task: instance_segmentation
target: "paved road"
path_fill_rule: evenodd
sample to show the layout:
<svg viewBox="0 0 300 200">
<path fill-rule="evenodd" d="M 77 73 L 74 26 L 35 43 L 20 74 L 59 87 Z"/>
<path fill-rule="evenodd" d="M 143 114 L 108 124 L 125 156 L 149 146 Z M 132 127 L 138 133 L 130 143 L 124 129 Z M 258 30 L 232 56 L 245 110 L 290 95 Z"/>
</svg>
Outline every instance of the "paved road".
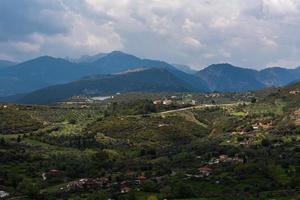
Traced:
<svg viewBox="0 0 300 200">
<path fill-rule="evenodd" d="M 200 105 L 184 108 L 173 110 L 166 111 L 158 113 L 156 114 L 167 114 L 183 111 L 197 109 L 212 107 L 227 107 L 236 106 L 240 104 L 241 103 L 233 103 L 229 104 L 206 104 Z"/>
<path fill-rule="evenodd" d="M 136 117 L 149 116 L 153 116 L 169 114 L 179 112 L 188 110 L 199 109 L 211 107 L 227 107 L 236 106 L 240 104 L 244 103 L 248 104 L 245 102 L 238 102 L 240 103 L 223 104 L 203 104 L 189 107 L 177 109 L 173 110 L 165 111 L 157 113 L 144 114 L 134 115 L 129 115 L 126 117 Z"/>
</svg>

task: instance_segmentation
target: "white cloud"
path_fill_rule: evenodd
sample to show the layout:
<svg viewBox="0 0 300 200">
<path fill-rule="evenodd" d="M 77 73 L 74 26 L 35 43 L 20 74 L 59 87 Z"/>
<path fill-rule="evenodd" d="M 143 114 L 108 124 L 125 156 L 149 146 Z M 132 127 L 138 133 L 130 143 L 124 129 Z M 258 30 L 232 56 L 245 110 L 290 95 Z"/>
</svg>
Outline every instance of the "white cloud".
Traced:
<svg viewBox="0 0 300 200">
<path fill-rule="evenodd" d="M 35 43 L 23 41 L 7 41 L 3 42 L 0 42 L 0 49 L 4 49 L 7 51 L 12 50 L 16 53 L 22 53 L 26 54 L 37 53 L 40 51 L 40 45 Z M 10 55 L 3 51 L 3 54 L 1 51 L 0 54 L 5 55 L 8 57 L 15 57 L 11 55 Z"/>
<path fill-rule="evenodd" d="M 274 15 L 278 15 L 282 16 L 294 14 L 299 14 L 299 8 L 300 2 L 297 0 L 263 0 L 264 11 L 268 14 Z"/>
<path fill-rule="evenodd" d="M 45 1 L 31 0 L 39 12 L 34 13 L 36 18 L 42 20 L 48 18 L 51 29 L 42 26 L 29 32 L 25 27 L 23 37 L 14 37 L 2 42 L 0 33 L 0 53 L 21 59 L 25 59 L 35 56 L 46 54 L 57 56 L 78 56 L 82 54 L 94 54 L 100 52 L 106 52 L 118 49 L 141 56 L 166 60 L 173 63 L 191 63 L 195 66 L 203 66 L 224 61 L 243 66 L 248 66 L 260 68 L 270 64 L 297 64 L 297 54 L 300 50 L 300 1 L 296 0 L 75 0 L 49 0 Z M 31 13 L 26 13 L 27 19 L 33 19 L 29 17 Z M 14 16 L 14 10 L 11 10 L 11 15 Z"/>
<path fill-rule="evenodd" d="M 300 60 L 300 59 L 296 60 L 292 60 L 288 59 L 287 60 L 283 59 L 278 59 L 280 60 L 277 60 L 273 62 L 267 64 L 266 66 L 271 67 L 286 66 L 284 67 L 290 68 L 294 68 L 295 66 L 299 66 Z"/>
<path fill-rule="evenodd" d="M 11 46 L 21 52 L 28 53 L 35 53 L 39 52 L 40 48 L 40 45 L 38 44 L 33 44 L 33 43 L 18 41 L 20 42 L 14 42 L 10 43 Z"/>
<path fill-rule="evenodd" d="M 277 43 L 273 40 L 270 38 L 266 37 L 262 37 L 261 40 L 262 42 L 266 47 L 275 48 L 277 47 Z"/>
<path fill-rule="evenodd" d="M 196 39 L 192 37 L 185 37 L 183 41 L 186 45 L 196 48 L 198 48 L 202 46 L 199 40 Z"/>
<path fill-rule="evenodd" d="M 215 57 L 215 54 L 210 53 L 207 53 L 203 54 L 203 57 L 207 59 L 210 59 Z"/>
<path fill-rule="evenodd" d="M 17 60 L 13 57 L 9 55 L 4 54 L 0 54 L 0 60 L 6 60 L 11 61 L 15 61 Z"/>
</svg>

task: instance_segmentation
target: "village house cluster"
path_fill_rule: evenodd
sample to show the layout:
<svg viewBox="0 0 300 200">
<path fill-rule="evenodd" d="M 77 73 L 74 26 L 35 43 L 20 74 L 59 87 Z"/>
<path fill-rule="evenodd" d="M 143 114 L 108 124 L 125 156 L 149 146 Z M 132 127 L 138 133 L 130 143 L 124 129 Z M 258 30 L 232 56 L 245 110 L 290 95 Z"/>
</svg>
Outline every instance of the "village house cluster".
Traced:
<svg viewBox="0 0 300 200">
<path fill-rule="evenodd" d="M 289 91 L 289 94 L 294 95 L 300 94 L 300 90 L 293 90 Z"/>
<path fill-rule="evenodd" d="M 61 188 L 61 190 L 76 192 L 77 191 L 84 191 L 101 189 L 118 188 L 120 194 L 124 194 L 129 192 L 130 191 L 134 188 L 138 188 L 138 187 L 142 182 L 146 180 L 150 180 L 155 182 L 157 183 L 161 182 L 164 177 L 165 176 L 152 176 L 146 177 L 144 172 L 138 175 L 132 172 L 127 172 L 124 177 L 124 179 L 118 181 L 116 180 L 113 181 L 111 177 L 89 178 L 83 178 L 69 182 L 66 186 L 65 188 Z M 58 170 L 49 170 L 49 172 L 45 173 L 42 174 L 43 180 L 46 181 L 48 176 L 58 176 L 61 172 Z"/>
<path fill-rule="evenodd" d="M 155 100 L 154 99 L 153 104 L 158 105 L 164 105 L 168 106 L 173 104 L 186 105 L 190 104 L 191 105 L 196 105 L 197 101 L 192 98 L 194 97 L 190 94 L 186 94 L 188 95 L 176 96 L 172 96 L 168 98 L 167 97 L 160 99 Z"/>
<path fill-rule="evenodd" d="M 244 163 L 244 159 L 237 157 L 239 156 L 231 157 L 227 155 L 223 154 L 218 157 L 214 157 L 209 160 L 210 161 L 205 162 L 205 164 L 197 169 L 194 173 L 185 173 L 186 179 L 195 178 L 203 178 L 210 177 L 212 174 L 213 176 L 214 168 L 218 167 L 217 166 L 215 166 L 221 163 L 229 163 L 233 162 L 238 163 Z M 198 157 L 196 158 L 200 158 L 202 157 Z"/>
</svg>

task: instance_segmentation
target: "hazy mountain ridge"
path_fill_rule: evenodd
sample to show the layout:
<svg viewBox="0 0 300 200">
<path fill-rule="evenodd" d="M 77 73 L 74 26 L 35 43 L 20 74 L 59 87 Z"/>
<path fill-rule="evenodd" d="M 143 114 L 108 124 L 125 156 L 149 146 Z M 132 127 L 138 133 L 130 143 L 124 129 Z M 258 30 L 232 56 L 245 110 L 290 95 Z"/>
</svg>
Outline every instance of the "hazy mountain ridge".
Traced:
<svg viewBox="0 0 300 200">
<path fill-rule="evenodd" d="M 91 63 L 96 61 L 107 55 L 106 53 L 98 53 L 100 54 L 91 55 L 93 56 L 88 55 L 84 55 L 78 58 L 66 58 L 68 61 L 78 63 Z"/>
<path fill-rule="evenodd" d="M 293 69 L 289 69 L 278 67 L 274 67 L 270 68 L 267 68 L 263 70 L 259 71 L 258 79 L 262 82 L 267 86 L 283 86 L 289 84 L 289 83 L 294 81 L 300 79 L 300 67 Z"/>
<path fill-rule="evenodd" d="M 277 67 L 271 68 L 267 68 L 259 71 L 251 69 L 243 68 L 234 66 L 230 64 L 225 63 L 223 64 L 214 64 L 196 73 L 196 76 L 202 79 L 206 82 L 209 87 L 211 91 L 243 91 L 260 89 L 265 87 L 278 86 L 283 86 L 288 84 L 296 80 L 300 79 L 300 68 L 292 69 L 288 69 Z"/>
<path fill-rule="evenodd" d="M 86 73 L 82 65 L 75 64 L 60 58 L 55 58 L 47 56 L 44 56 L 28 61 L 6 68 L 0 70 L 0 96 L 15 95 L 13 94 L 25 93 L 51 85 L 62 83 L 65 83 L 79 78 Z"/>
<path fill-rule="evenodd" d="M 66 99 L 73 96 L 80 95 L 109 95 L 114 94 L 120 92 L 161 92 L 165 91 L 180 92 L 193 91 L 193 87 L 183 81 L 179 79 L 166 69 L 158 68 L 150 68 L 148 69 L 119 74 L 109 75 L 90 76 L 90 78 L 86 77 L 78 81 L 60 85 L 52 86 L 30 93 L 21 98 L 16 102 L 23 103 L 33 103 L 37 104 L 52 103 Z"/>
<path fill-rule="evenodd" d="M 0 60 L 0 69 L 3 68 L 15 65 L 18 63 L 10 61 L 4 60 Z"/>
<path fill-rule="evenodd" d="M 264 69 L 260 71 L 238 67 L 228 64 L 217 64 L 211 65 L 195 74 L 191 74 L 181 71 L 178 65 L 175 67 L 163 61 L 152 60 L 148 59 L 142 59 L 135 56 L 118 51 L 114 51 L 107 54 L 98 54 L 94 56 L 85 56 L 81 58 L 81 62 L 71 62 L 65 59 L 59 58 L 55 58 L 48 56 L 44 56 L 8 67 L 0 68 L 0 96 L 7 96 L 28 93 L 47 87 L 59 84 L 64 84 L 82 79 L 84 77 L 96 76 L 100 75 L 121 73 L 143 68 L 160 68 L 168 70 L 174 76 L 188 85 L 193 92 L 200 92 L 219 91 L 223 92 L 244 91 L 260 89 L 265 87 L 278 86 L 283 86 L 300 79 L 300 68 L 292 69 L 288 69 L 277 67 Z"/>
<path fill-rule="evenodd" d="M 254 70 L 235 67 L 229 64 L 216 64 L 208 67 L 200 71 L 196 74 L 197 76 L 205 81 L 206 81 L 209 86 L 211 91 L 242 91 L 253 90 L 255 89 L 264 87 L 264 84 L 263 84 L 256 80 L 255 74 L 258 73 Z"/>
<path fill-rule="evenodd" d="M 208 88 L 204 82 L 193 76 L 176 69 L 176 68 L 166 62 L 146 59 L 141 59 L 135 56 L 123 53 L 124 52 L 114 51 L 102 57 L 94 62 L 86 63 L 75 63 L 59 58 L 55 58 L 48 56 L 44 56 L 6 68 L 0 70 L 0 96 L 6 96 L 30 92 L 36 90 L 53 85 L 66 83 L 77 80 L 85 76 L 100 74 L 111 74 L 123 72 L 132 69 L 144 67 L 145 68 L 164 68 L 172 72 L 175 76 L 192 85 L 193 85 L 195 91 L 208 91 Z"/>
<path fill-rule="evenodd" d="M 186 65 L 180 64 L 172 64 L 175 68 L 189 74 L 194 74 L 198 72 L 198 71 L 193 69 L 190 67 Z"/>
</svg>

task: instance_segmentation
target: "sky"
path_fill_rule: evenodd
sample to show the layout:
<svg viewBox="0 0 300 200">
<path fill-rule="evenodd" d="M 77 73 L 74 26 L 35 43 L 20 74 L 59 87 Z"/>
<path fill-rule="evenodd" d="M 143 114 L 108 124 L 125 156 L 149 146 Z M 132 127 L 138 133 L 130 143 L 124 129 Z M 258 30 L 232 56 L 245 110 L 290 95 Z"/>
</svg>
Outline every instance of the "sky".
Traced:
<svg viewBox="0 0 300 200">
<path fill-rule="evenodd" d="M 118 50 L 136 55 L 140 57 L 163 60 L 171 63 L 186 64 L 196 69 L 200 69 L 214 63 L 222 63 L 227 62 L 238 66 L 259 69 L 272 66 L 293 67 L 300 66 L 300 0 L 21 0 L 0 0 L 0 59 L 22 61 L 44 55 L 75 58 L 84 55 L 90 55 Z"/>
</svg>

